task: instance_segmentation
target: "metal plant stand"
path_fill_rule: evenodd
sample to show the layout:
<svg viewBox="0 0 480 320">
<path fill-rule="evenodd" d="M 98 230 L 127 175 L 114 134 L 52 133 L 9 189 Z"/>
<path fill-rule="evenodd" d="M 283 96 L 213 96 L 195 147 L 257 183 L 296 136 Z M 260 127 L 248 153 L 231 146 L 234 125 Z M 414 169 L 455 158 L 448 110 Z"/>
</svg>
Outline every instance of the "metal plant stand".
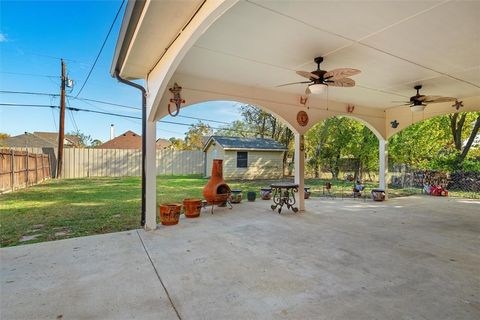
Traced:
<svg viewBox="0 0 480 320">
<path fill-rule="evenodd" d="M 296 202 L 294 193 L 298 192 L 298 184 L 290 183 L 276 183 L 271 185 L 273 193 L 273 197 L 272 198 L 274 203 L 275 204 L 271 205 L 272 210 L 278 210 L 278 213 L 280 213 L 284 205 L 289 209 L 291 209 L 294 213 L 298 212 L 298 208 L 294 206 Z"/>
</svg>

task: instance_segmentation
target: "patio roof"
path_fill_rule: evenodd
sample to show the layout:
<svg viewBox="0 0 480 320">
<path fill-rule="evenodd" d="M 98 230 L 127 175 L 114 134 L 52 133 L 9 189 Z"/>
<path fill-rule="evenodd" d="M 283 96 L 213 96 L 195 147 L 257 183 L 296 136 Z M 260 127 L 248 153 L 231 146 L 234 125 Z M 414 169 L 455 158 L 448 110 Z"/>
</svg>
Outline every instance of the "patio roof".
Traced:
<svg viewBox="0 0 480 320">
<path fill-rule="evenodd" d="M 144 80 L 147 93 L 144 97 L 147 115 L 143 123 L 146 133 L 145 155 L 147 223 L 150 228 L 155 228 L 155 180 L 148 175 L 155 173 L 155 122 L 167 115 L 173 97 L 170 90 L 176 82 L 181 88 L 181 107 L 213 100 L 228 100 L 251 104 L 260 107 L 279 119 L 293 131 L 295 138 L 295 181 L 303 191 L 305 158 L 304 134 L 317 123 L 333 116 L 348 116 L 365 124 L 379 138 L 379 189 L 387 189 L 388 138 L 415 123 L 435 116 L 456 112 L 451 101 L 428 105 L 423 112 L 413 112 L 409 106 L 394 101 L 406 101 L 415 94 L 414 85 L 423 84 L 422 94 L 429 95 L 450 96 L 464 102 L 461 111 L 480 111 L 480 1 L 371 1 L 365 2 L 345 1 L 311 1 L 209 0 L 175 1 L 129 0 L 112 66 L 112 73 L 124 78 Z M 344 67 L 359 69 L 363 72 L 353 77 L 357 84 L 354 88 L 329 87 L 325 94 L 305 96 L 306 85 L 277 86 L 286 83 L 304 80 L 295 70 L 315 70 L 313 59 L 319 56 L 325 57 L 321 69 L 328 70 Z M 304 210 L 303 197 L 299 197 L 299 209 Z"/>
<path fill-rule="evenodd" d="M 305 85 L 298 85 L 276 88 L 280 84 L 302 80 L 294 70 L 315 70 L 314 57 L 323 56 L 325 60 L 321 67 L 327 70 L 342 67 L 358 68 L 363 72 L 354 78 L 358 85 L 353 88 L 329 88 L 328 97 L 324 96 L 323 100 L 335 101 L 384 110 L 399 107 L 398 100 L 405 101 L 414 94 L 413 86 L 421 82 L 423 94 L 450 96 L 461 99 L 476 97 L 471 103 L 479 104 L 480 91 L 480 3 L 468 1 L 460 2 L 443 1 L 411 2 L 398 1 L 378 2 L 312 2 L 290 1 L 218 1 L 224 7 L 190 44 L 174 70 L 175 74 L 219 81 L 231 84 L 295 94 L 299 96 L 304 94 Z M 121 38 L 118 47 L 128 46 L 128 53 L 123 61 L 115 60 L 113 65 L 118 65 L 122 76 L 129 78 L 148 78 L 162 62 L 168 50 L 194 21 L 207 4 L 212 2 L 191 1 L 171 2 L 147 1 L 130 43 L 123 43 Z M 132 25 L 132 21 L 123 21 L 128 25 Z M 448 102 L 449 111 L 453 110 Z M 157 119 L 163 115 L 157 114 Z"/>
</svg>

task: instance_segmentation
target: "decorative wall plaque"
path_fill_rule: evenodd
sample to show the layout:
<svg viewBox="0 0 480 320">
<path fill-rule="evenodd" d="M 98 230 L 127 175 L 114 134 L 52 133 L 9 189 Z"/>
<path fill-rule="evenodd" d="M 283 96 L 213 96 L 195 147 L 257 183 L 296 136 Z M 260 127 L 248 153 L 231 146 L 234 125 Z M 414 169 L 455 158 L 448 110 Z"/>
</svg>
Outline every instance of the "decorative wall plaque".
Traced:
<svg viewBox="0 0 480 320">
<path fill-rule="evenodd" d="M 300 126 L 306 126 L 308 123 L 309 119 L 308 114 L 304 111 L 299 111 L 297 115 L 297 121 Z"/>
</svg>

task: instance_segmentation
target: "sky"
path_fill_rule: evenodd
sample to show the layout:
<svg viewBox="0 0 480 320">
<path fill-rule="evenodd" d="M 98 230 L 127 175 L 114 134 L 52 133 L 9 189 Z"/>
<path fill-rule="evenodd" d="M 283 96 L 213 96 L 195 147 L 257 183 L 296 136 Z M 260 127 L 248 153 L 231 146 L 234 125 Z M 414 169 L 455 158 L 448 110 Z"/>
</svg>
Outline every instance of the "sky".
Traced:
<svg viewBox="0 0 480 320">
<path fill-rule="evenodd" d="M 0 91 L 19 91 L 58 94 L 60 90 L 61 57 L 66 61 L 68 77 L 74 81 L 73 89 L 67 89 L 67 95 L 76 96 L 95 60 L 122 1 L 32 1 L 2 1 L 0 3 Z M 125 3 L 99 59 L 89 79 L 79 97 L 104 101 L 141 108 L 141 97 L 139 91 L 120 83 L 109 75 L 109 71 L 125 7 Z M 0 133 L 16 135 L 26 132 L 43 131 L 58 131 L 59 109 L 0 105 Z M 141 120 L 67 110 L 65 120 L 65 129 L 66 133 L 78 130 L 104 142 L 109 139 L 110 125 L 114 123 L 116 136 L 130 129 L 141 134 Z M 228 122 L 240 119 L 239 103 L 217 101 L 190 106 L 181 110 L 181 115 L 220 120 Z M 0 104 L 28 104 L 59 105 L 59 96 L 24 95 L 0 93 Z M 92 102 L 69 98 L 66 106 L 140 117 L 141 111 Z M 157 138 L 183 138 L 188 126 L 172 124 L 157 123 Z M 164 117 L 165 120 L 186 124 L 199 122 L 193 119 Z M 209 122 L 212 127 L 220 127 L 219 123 Z"/>
</svg>

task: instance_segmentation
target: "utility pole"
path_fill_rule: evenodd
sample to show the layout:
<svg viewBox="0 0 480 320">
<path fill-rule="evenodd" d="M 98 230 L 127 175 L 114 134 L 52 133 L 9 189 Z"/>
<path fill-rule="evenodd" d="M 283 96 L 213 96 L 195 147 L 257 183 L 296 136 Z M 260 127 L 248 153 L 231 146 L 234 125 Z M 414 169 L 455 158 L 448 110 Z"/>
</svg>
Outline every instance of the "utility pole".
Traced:
<svg viewBox="0 0 480 320">
<path fill-rule="evenodd" d="M 61 80 L 60 103 L 60 110 L 59 123 L 58 146 L 57 165 L 56 176 L 57 180 L 61 175 L 62 171 L 64 140 L 64 131 L 65 109 L 65 97 L 66 75 L 66 66 L 62 58 L 61 61 Z"/>
</svg>

